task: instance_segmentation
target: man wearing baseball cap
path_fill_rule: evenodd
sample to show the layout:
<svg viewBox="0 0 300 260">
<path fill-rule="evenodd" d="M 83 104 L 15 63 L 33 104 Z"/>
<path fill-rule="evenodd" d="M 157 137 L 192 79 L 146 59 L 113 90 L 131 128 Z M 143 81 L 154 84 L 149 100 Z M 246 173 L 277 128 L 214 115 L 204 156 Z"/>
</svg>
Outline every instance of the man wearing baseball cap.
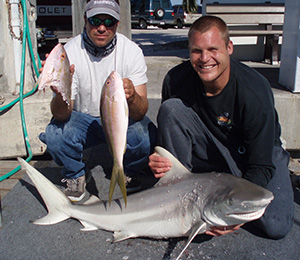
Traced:
<svg viewBox="0 0 300 260">
<path fill-rule="evenodd" d="M 116 1 L 104 0 L 98 0 L 96 1 L 89 1 L 86 6 L 85 10 L 85 14 L 87 18 L 89 18 L 94 16 L 98 14 L 107 14 L 113 17 L 119 21 L 120 19 L 120 9 L 119 5 Z"/>
<path fill-rule="evenodd" d="M 124 156 L 124 171 L 127 177 L 127 192 L 141 188 L 137 176 L 147 165 L 149 156 L 152 152 L 156 137 L 156 127 L 145 115 L 148 109 L 148 103 L 146 86 L 147 80 L 146 73 L 147 69 L 142 51 L 136 44 L 116 31 L 120 20 L 120 9 L 119 2 L 114 0 L 91 0 L 86 4 L 84 17 L 85 23 L 83 33 L 70 40 L 65 46 L 66 51 L 71 64 L 75 65 L 73 77 L 71 103 L 70 108 L 65 104 L 60 94 L 56 94 L 51 102 L 51 110 L 54 118 L 47 127 L 45 133 L 40 133 L 40 139 L 46 144 L 49 152 L 57 164 L 63 166 L 62 175 L 67 185 L 64 193 L 73 201 L 81 201 L 85 196 L 86 174 L 89 170 L 82 158 L 83 150 L 97 144 L 106 143 L 100 120 L 100 99 L 102 87 L 112 71 L 117 71 L 122 78 L 129 111 L 129 121 L 126 152 Z"/>
</svg>

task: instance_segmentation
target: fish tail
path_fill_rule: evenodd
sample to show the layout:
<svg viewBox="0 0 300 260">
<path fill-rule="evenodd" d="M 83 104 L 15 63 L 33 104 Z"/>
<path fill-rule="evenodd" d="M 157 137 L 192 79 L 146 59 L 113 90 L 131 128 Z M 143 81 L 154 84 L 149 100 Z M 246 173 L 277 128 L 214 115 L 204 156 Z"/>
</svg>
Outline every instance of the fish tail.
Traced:
<svg viewBox="0 0 300 260">
<path fill-rule="evenodd" d="M 125 180 L 124 172 L 123 167 L 119 167 L 117 163 L 114 163 L 110 184 L 109 195 L 109 204 L 111 204 L 112 196 L 117 182 L 119 186 L 125 203 L 125 208 L 127 205 L 127 194 Z"/>
</svg>

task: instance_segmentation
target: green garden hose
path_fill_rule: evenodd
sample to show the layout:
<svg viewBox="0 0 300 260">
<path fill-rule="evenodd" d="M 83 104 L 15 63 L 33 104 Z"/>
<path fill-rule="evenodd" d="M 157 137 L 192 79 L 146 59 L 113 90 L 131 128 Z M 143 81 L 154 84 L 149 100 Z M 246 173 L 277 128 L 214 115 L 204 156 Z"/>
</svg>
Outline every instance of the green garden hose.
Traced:
<svg viewBox="0 0 300 260">
<path fill-rule="evenodd" d="M 14 100 L 5 106 L 0 108 L 0 112 L 5 110 L 9 108 L 18 102 L 20 102 L 20 109 L 22 128 L 26 147 L 28 155 L 27 162 L 28 162 L 33 158 L 31 147 L 29 141 L 25 119 L 23 103 L 23 99 L 34 93 L 37 89 L 37 85 L 29 92 L 25 94 L 23 93 L 24 89 L 24 79 L 25 65 L 26 45 L 26 41 L 28 44 L 31 58 L 33 62 L 35 72 L 37 76 L 39 76 L 39 72 L 35 61 L 30 34 L 28 22 L 26 3 L 26 0 L 21 0 L 21 4 L 23 9 L 23 28 L 23 32 L 22 47 L 21 73 L 20 76 L 20 92 L 19 97 Z M 18 171 L 20 170 L 20 165 L 8 173 L 0 177 L 0 182 L 8 178 Z M 41 61 L 38 55 L 38 63 L 39 69 L 41 66 Z"/>
</svg>

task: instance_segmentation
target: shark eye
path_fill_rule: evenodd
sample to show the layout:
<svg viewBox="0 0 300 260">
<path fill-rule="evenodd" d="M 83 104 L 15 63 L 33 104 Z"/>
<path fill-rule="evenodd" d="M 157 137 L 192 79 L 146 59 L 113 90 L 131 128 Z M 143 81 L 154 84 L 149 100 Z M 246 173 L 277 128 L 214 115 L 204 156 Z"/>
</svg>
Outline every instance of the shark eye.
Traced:
<svg viewBox="0 0 300 260">
<path fill-rule="evenodd" d="M 228 199 L 228 203 L 231 207 L 233 204 L 233 199 L 231 198 Z"/>
</svg>

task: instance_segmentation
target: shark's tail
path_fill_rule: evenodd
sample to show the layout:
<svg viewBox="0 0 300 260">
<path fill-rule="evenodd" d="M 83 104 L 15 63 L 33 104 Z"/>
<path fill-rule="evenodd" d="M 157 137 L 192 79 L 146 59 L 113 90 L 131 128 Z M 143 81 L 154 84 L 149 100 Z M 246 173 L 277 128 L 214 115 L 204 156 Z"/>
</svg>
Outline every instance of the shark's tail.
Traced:
<svg viewBox="0 0 300 260">
<path fill-rule="evenodd" d="M 112 174 L 110 183 L 109 194 L 109 204 L 111 204 L 112 197 L 117 181 L 124 199 L 125 205 L 126 208 L 127 204 L 127 194 L 125 180 L 124 172 L 123 167 L 119 167 L 119 165 L 115 162 L 113 166 Z"/>
<path fill-rule="evenodd" d="M 48 215 L 40 219 L 33 221 L 34 224 L 41 225 L 49 225 L 58 223 L 63 221 L 71 217 L 70 212 L 69 212 L 72 205 L 68 198 L 64 194 L 61 190 L 60 190 L 50 181 L 43 175 L 28 163 L 24 160 L 22 158 L 18 158 L 19 163 L 20 163 L 23 170 L 25 170 L 37 189 L 45 203 L 48 210 Z"/>
</svg>

